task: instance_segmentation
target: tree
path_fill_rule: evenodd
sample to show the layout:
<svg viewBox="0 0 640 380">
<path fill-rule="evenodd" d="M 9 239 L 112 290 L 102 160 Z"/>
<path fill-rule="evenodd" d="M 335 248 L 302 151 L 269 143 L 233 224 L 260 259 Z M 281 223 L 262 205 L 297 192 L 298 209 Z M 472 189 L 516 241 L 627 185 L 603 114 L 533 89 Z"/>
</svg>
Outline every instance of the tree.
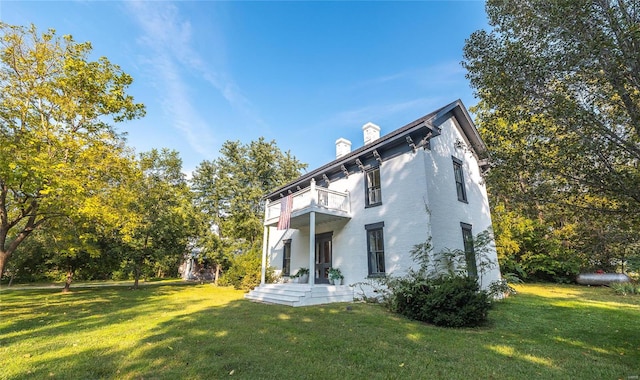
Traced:
<svg viewBox="0 0 640 380">
<path fill-rule="evenodd" d="M 531 254 L 551 257 L 554 250 L 585 256 L 581 262 L 584 267 L 596 255 L 615 247 L 615 242 L 596 249 L 584 242 L 596 232 L 591 227 L 604 219 L 612 224 L 600 231 L 608 235 L 631 234 L 637 236 L 640 211 L 640 44 L 640 2 L 599 0 L 583 1 L 556 0 L 548 1 L 533 0 L 518 2 L 489 0 L 487 10 L 492 31 L 477 31 L 465 42 L 463 66 L 481 101 L 475 110 L 480 131 L 490 150 L 492 165 L 487 181 L 494 208 L 505 212 L 495 216 L 502 226 L 495 229 L 499 251 L 501 242 L 509 243 L 504 234 L 516 236 L 515 230 L 506 231 L 507 222 L 499 220 L 513 212 L 522 220 L 514 225 L 526 226 L 538 238 L 552 244 L 535 248 Z M 526 239 L 515 242 L 521 255 Z"/>
<path fill-rule="evenodd" d="M 300 162 L 288 152 L 282 152 L 277 146 L 275 141 L 267 142 L 263 137 L 246 145 L 238 141 L 228 141 L 223 144 L 220 157 L 214 161 L 204 161 L 196 169 L 193 175 L 192 184 L 196 206 L 204 216 L 203 229 L 208 232 L 206 240 L 200 242 L 206 256 L 219 266 L 230 261 L 232 256 L 236 254 L 258 255 L 262 241 L 264 204 L 262 197 L 268 192 L 298 177 L 306 165 Z M 252 262 L 248 258 L 237 262 Z"/>
<path fill-rule="evenodd" d="M 288 152 L 284 153 L 278 149 L 275 141 L 267 142 L 262 138 L 245 146 L 238 141 L 228 141 L 224 143 L 220 152 L 222 156 L 213 162 L 203 161 L 193 174 L 192 185 L 198 207 L 210 217 L 210 224 L 218 229 L 220 237 L 243 240 L 250 246 L 261 243 L 263 212 L 264 205 L 262 198 L 267 192 L 296 178 L 307 165 L 301 163 Z"/>
<path fill-rule="evenodd" d="M 51 256 L 51 252 L 46 248 L 46 236 L 44 236 L 43 229 L 38 229 L 18 247 L 17 252 L 7 264 L 5 268 L 5 276 L 9 278 L 8 284 L 10 287 L 14 280 L 21 282 L 33 282 L 45 280 L 51 280 L 48 262 Z"/>
<path fill-rule="evenodd" d="M 123 173 L 128 173 L 132 161 L 122 139 L 110 124 L 144 116 L 144 106 L 135 102 L 126 92 L 133 79 L 103 56 L 94 62 L 87 59 L 92 49 L 91 43 L 76 43 L 71 36 L 57 37 L 53 29 L 39 35 L 34 25 L 28 28 L 0 23 L 1 39 L 0 62 L 0 277 L 8 260 L 18 247 L 34 230 L 57 218 L 93 220 L 99 219 L 106 223 L 116 222 L 119 213 L 108 208 L 102 201 L 109 198 L 109 192 L 122 182 Z"/>
<path fill-rule="evenodd" d="M 64 274 L 64 287 L 63 292 L 69 292 L 72 281 L 77 270 L 82 266 L 88 263 L 91 259 L 99 256 L 100 254 L 95 234 L 84 228 L 81 224 L 77 225 L 71 220 L 67 220 L 59 218 L 51 221 L 48 224 L 44 234 L 46 249 L 50 252 L 50 256 L 47 262 L 48 266 Z M 52 224 L 58 224 L 53 227 Z"/>
<path fill-rule="evenodd" d="M 144 270 L 160 274 L 170 271 L 177 273 L 179 262 L 183 257 L 191 239 L 195 237 L 196 231 L 195 218 L 191 195 L 184 175 L 181 171 L 182 163 L 177 152 L 166 149 L 159 150 L 154 149 L 149 152 L 141 153 L 139 162 L 142 178 L 134 184 L 137 197 L 128 206 L 136 218 L 130 222 L 130 232 L 128 236 L 124 236 L 125 254 L 134 274 L 134 288 L 138 288 L 138 281 Z"/>
</svg>

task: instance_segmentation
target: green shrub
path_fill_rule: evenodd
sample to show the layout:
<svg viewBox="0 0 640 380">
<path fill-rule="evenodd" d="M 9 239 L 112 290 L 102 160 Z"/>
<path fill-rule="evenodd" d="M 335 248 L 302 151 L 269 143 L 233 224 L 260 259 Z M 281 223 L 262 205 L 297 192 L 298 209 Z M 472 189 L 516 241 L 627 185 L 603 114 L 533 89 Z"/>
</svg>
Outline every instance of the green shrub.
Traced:
<svg viewBox="0 0 640 380">
<path fill-rule="evenodd" d="M 432 288 L 432 284 L 433 280 L 431 280 L 418 273 L 410 273 L 409 276 L 398 278 L 390 278 L 387 283 L 388 291 L 388 302 L 385 302 L 391 311 L 401 314 L 409 318 L 417 320 L 422 320 L 422 307 L 426 302 Z"/>
<path fill-rule="evenodd" d="M 468 327 L 479 326 L 487 320 L 488 312 L 492 305 L 490 294 L 479 288 L 478 279 L 467 275 L 464 251 L 444 249 L 435 255 L 432 252 L 431 238 L 424 243 L 418 244 L 410 251 L 411 258 L 419 265 L 419 270 L 410 270 L 406 276 L 377 278 L 351 285 L 360 287 L 363 300 L 379 302 L 392 311 L 413 319 L 447 327 Z M 493 241 L 490 229 L 479 234 L 474 240 L 474 249 L 479 258 L 478 273 L 481 278 L 495 263 L 490 260 L 488 253 L 491 252 Z M 503 286 L 506 290 L 514 290 L 505 281 L 496 285 L 494 291 L 500 291 Z M 377 295 L 372 298 L 372 293 Z"/>
<path fill-rule="evenodd" d="M 231 262 L 230 268 L 223 274 L 219 282 L 219 285 L 224 286 L 232 286 L 237 289 L 249 290 L 258 285 L 260 281 L 261 259 L 259 255 L 255 252 L 250 251 L 243 253 L 237 254 L 231 258 L 230 262 Z"/>
<path fill-rule="evenodd" d="M 390 299 L 389 303 L 391 310 L 409 318 L 426 322 L 445 327 L 470 327 L 482 325 L 487 319 L 488 311 L 491 307 L 490 297 L 485 291 L 481 291 L 475 279 L 464 276 L 450 276 L 434 278 L 429 278 L 417 273 L 411 273 L 409 276 L 389 281 L 390 291 Z"/>
<path fill-rule="evenodd" d="M 512 273 L 503 273 L 502 279 L 493 282 L 489 285 L 488 294 L 494 299 L 501 299 L 508 296 L 517 294 L 517 290 L 510 285 L 513 284 L 522 284 L 523 282 L 516 274 Z"/>
<path fill-rule="evenodd" d="M 529 252 L 522 255 L 521 263 L 523 270 L 527 273 L 527 277 L 531 280 L 560 283 L 574 283 L 577 276 L 580 272 L 581 262 L 576 253 L 570 250 L 564 250 L 557 247 L 557 249 L 546 251 L 540 251 L 537 253 Z"/>
<path fill-rule="evenodd" d="M 261 257 L 259 252 L 253 251 L 249 251 L 235 255 L 231 260 L 231 266 L 223 275 L 219 281 L 219 285 L 224 286 L 232 286 L 237 289 L 248 291 L 254 288 L 260 284 L 261 276 Z M 274 269 L 268 266 L 267 271 L 267 282 L 271 282 L 274 277 Z"/>
<path fill-rule="evenodd" d="M 518 292 L 511 286 L 509 284 L 506 279 L 502 279 L 493 282 L 489 284 L 489 288 L 488 292 L 491 297 L 495 299 L 500 299 L 516 293 Z"/>
<path fill-rule="evenodd" d="M 616 294 L 625 295 L 636 295 L 640 294 L 640 286 L 635 284 L 632 282 L 625 282 L 623 283 L 612 283 L 610 286 L 614 291 Z"/>
<path fill-rule="evenodd" d="M 491 304 L 489 297 L 486 292 L 480 291 L 476 280 L 468 277 L 448 277 L 446 278 L 436 279 L 434 285 L 421 310 L 422 312 L 420 320 L 427 321 L 439 326 L 452 327 L 478 326 L 486 321 Z"/>
</svg>

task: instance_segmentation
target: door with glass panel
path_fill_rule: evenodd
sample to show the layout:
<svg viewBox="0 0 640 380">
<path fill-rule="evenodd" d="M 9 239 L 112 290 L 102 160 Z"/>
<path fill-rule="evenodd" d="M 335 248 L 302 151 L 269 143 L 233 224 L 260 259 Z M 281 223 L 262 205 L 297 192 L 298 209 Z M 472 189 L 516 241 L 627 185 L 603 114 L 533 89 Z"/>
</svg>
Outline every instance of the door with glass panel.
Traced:
<svg viewBox="0 0 640 380">
<path fill-rule="evenodd" d="M 315 284 L 329 283 L 328 272 L 331 267 L 332 259 L 332 233 L 326 233 L 324 234 L 316 235 L 315 244 Z"/>
</svg>

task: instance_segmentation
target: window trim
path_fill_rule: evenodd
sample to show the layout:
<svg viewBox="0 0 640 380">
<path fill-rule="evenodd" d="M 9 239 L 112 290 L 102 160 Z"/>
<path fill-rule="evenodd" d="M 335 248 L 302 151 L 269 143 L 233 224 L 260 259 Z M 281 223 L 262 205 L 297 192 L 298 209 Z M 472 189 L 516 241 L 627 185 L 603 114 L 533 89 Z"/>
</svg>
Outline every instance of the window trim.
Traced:
<svg viewBox="0 0 640 380">
<path fill-rule="evenodd" d="M 464 222 L 460 222 L 462 232 L 463 244 L 465 256 L 465 262 L 467 271 L 467 275 L 472 278 L 478 278 L 477 261 L 477 257 L 475 251 L 474 245 L 474 241 L 472 229 L 472 225 Z"/>
<path fill-rule="evenodd" d="M 459 201 L 464 203 L 468 203 L 468 198 L 465 183 L 464 168 L 463 161 L 459 159 L 452 155 L 453 166 L 454 172 L 454 179 L 456 187 L 456 192 L 458 200 Z M 458 175 L 458 171 L 460 176 L 460 180 L 459 182 Z"/>
<path fill-rule="evenodd" d="M 365 202 L 365 208 L 374 207 L 382 205 L 381 179 L 381 175 L 380 166 L 371 167 L 364 172 Z M 370 197 L 369 174 L 375 171 L 379 172 L 378 173 L 378 181 L 379 183 L 377 187 L 372 187 L 373 190 L 377 189 L 379 193 L 379 201 L 374 203 L 370 202 Z"/>
<path fill-rule="evenodd" d="M 372 278 L 377 277 L 382 277 L 386 276 L 386 262 L 385 251 L 384 234 L 383 230 L 384 226 L 384 222 L 379 222 L 377 223 L 369 224 L 365 225 L 367 245 L 367 255 L 368 273 L 368 277 Z M 380 231 L 380 238 L 382 246 L 382 254 L 383 272 L 372 272 L 372 257 L 370 233 Z"/>
<path fill-rule="evenodd" d="M 285 276 L 290 276 L 291 274 L 291 239 L 285 239 L 287 240 L 283 240 L 283 254 L 282 271 L 282 275 Z M 288 251 L 289 255 L 288 259 L 287 258 L 287 253 Z M 288 265 L 289 266 L 286 265 L 288 260 Z"/>
</svg>

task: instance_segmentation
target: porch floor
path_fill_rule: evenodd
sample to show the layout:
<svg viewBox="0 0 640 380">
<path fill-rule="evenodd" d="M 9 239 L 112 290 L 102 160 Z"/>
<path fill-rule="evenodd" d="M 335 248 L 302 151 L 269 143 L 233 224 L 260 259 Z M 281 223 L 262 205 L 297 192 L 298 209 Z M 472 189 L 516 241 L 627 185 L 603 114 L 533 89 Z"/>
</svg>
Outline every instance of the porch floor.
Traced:
<svg viewBox="0 0 640 380">
<path fill-rule="evenodd" d="M 342 302 L 352 302 L 354 295 L 353 288 L 347 285 L 337 285 L 316 284 L 312 285 L 306 284 L 286 283 L 284 284 L 264 284 L 257 287 L 245 295 L 246 299 L 258 302 L 286 305 L 295 307 Z"/>
</svg>

